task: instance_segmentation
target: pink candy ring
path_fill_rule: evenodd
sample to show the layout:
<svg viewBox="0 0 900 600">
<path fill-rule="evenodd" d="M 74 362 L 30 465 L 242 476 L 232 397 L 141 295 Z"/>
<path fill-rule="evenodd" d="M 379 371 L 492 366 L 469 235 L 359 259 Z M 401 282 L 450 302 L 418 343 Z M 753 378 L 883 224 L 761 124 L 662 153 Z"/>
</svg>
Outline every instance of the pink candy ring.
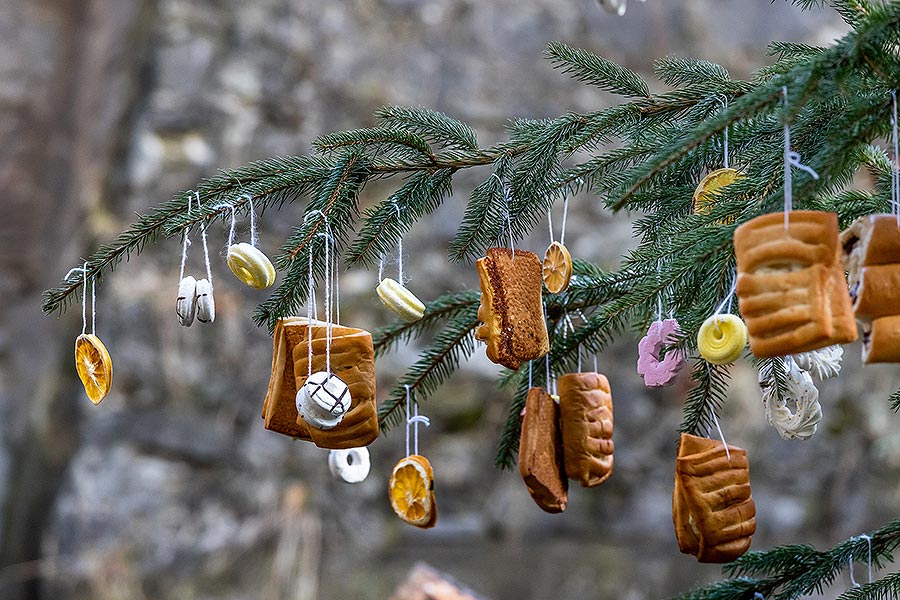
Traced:
<svg viewBox="0 0 900 600">
<path fill-rule="evenodd" d="M 639 355 L 637 366 L 638 373 L 642 376 L 647 387 L 661 387 L 671 385 L 685 364 L 685 358 L 683 352 L 675 350 L 667 351 L 664 359 L 660 360 L 660 354 L 663 346 L 675 343 L 675 336 L 681 331 L 676 319 L 668 319 L 661 321 L 657 321 L 651 324 L 647 333 L 638 344 Z"/>
</svg>

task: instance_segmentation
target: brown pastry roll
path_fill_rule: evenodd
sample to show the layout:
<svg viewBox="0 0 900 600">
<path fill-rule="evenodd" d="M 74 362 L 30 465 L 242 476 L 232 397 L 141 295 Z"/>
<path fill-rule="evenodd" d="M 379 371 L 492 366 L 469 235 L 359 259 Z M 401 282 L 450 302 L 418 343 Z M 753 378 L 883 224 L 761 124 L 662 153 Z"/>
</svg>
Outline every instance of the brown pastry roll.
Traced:
<svg viewBox="0 0 900 600">
<path fill-rule="evenodd" d="M 676 536 L 681 552 L 695 555 L 700 562 L 724 563 L 737 559 L 750 547 L 752 534 L 756 531 L 755 505 L 752 499 L 749 478 L 749 465 L 745 450 L 729 445 L 730 460 L 721 442 L 682 433 L 676 463 L 673 498 L 673 518 Z"/>
<path fill-rule="evenodd" d="M 597 373 L 588 372 L 562 375 L 558 380 L 561 436 L 563 446 L 566 477 L 580 482 L 583 487 L 592 487 L 603 483 L 611 474 L 613 467 L 613 407 L 609 383 L 605 376 Z"/>
<path fill-rule="evenodd" d="M 549 513 L 560 513 L 566 509 L 568 482 L 564 473 L 562 444 L 560 437 L 558 413 L 559 409 L 555 401 L 543 388 L 531 388 L 528 392 L 522 425 L 519 449 L 519 471 L 531 496 L 540 508 Z"/>
<path fill-rule="evenodd" d="M 862 359 L 865 364 L 900 362 L 900 315 L 892 315 L 862 322 Z"/>
<path fill-rule="evenodd" d="M 310 439 L 308 428 L 303 424 L 297 423 L 296 396 L 297 390 L 293 364 L 293 349 L 301 340 L 305 340 L 307 335 L 306 318 L 291 317 L 284 319 L 279 319 L 274 330 L 272 366 L 268 387 L 262 410 L 262 415 L 266 429 L 299 439 Z"/>
<path fill-rule="evenodd" d="M 851 288 L 851 297 L 854 301 L 853 308 L 857 318 L 866 320 L 889 315 L 900 314 L 900 263 L 893 264 L 866 266 L 860 268 L 858 283 Z"/>
<path fill-rule="evenodd" d="M 858 282 L 861 268 L 867 266 L 900 263 L 900 229 L 897 222 L 897 216 L 888 214 L 876 214 L 860 217 L 840 235 L 840 241 L 843 252 L 844 268 L 848 271 L 851 287 Z"/>
<path fill-rule="evenodd" d="M 478 317 L 483 324 L 475 331 L 475 338 L 487 344 L 487 356 L 492 361 L 512 369 L 518 369 L 522 362 L 542 357 L 549 351 L 549 339 L 543 312 L 542 295 L 542 263 L 534 253 L 521 250 L 512 251 L 507 248 L 488 248 L 486 256 L 476 261 L 482 294 Z"/>
<path fill-rule="evenodd" d="M 853 342 L 857 336 L 849 294 L 841 265 L 836 214 L 814 211 L 795 211 L 789 214 L 789 232 L 784 228 L 784 213 L 772 213 L 755 218 L 737 228 L 734 234 L 734 245 L 738 271 L 737 292 L 741 311 L 749 331 L 751 351 L 759 358 L 799 353 L 835 344 Z"/>
<path fill-rule="evenodd" d="M 371 443 L 379 436 L 376 401 L 374 350 L 371 334 L 363 330 L 333 325 L 330 353 L 330 370 L 348 386 L 351 397 L 351 405 L 338 426 L 327 430 L 320 429 L 306 425 L 301 416 L 295 412 L 298 426 L 306 428 L 312 441 L 321 448 L 342 449 L 365 446 Z M 326 324 L 318 321 L 312 323 L 312 373 L 326 370 Z M 301 389 L 309 374 L 309 344 L 308 335 L 294 346 L 292 355 L 296 389 Z"/>
</svg>

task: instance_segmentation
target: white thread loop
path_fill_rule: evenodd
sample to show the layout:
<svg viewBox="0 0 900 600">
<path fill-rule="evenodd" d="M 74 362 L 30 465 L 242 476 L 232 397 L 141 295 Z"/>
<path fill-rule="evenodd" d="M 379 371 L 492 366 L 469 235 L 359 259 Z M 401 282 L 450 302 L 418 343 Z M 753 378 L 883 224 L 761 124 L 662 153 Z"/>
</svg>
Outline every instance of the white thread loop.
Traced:
<svg viewBox="0 0 900 600">
<path fill-rule="evenodd" d="M 213 289 L 213 277 L 211 273 L 211 267 L 209 255 L 206 229 L 207 231 L 207 223 L 205 219 L 201 219 L 201 238 L 203 249 L 205 266 L 207 275 L 207 279 L 210 285 L 210 289 Z M 195 192 L 197 209 L 201 210 L 200 192 Z"/>
<path fill-rule="evenodd" d="M 728 459 L 729 463 L 731 462 L 730 451 L 724 435 L 716 415 L 713 410 L 712 415 L 713 421 L 719 434 L 721 440 L 723 444 L 727 459 Z M 707 369 L 711 368 L 707 362 Z"/>
<path fill-rule="evenodd" d="M 74 268 L 67 272 L 63 279 L 66 281 L 75 273 L 79 272 L 83 273 L 82 307 L 82 320 L 83 324 L 82 331 L 82 335 L 86 334 L 87 330 L 87 298 L 88 290 L 87 286 L 88 278 L 88 263 L 85 261 L 82 268 Z M 91 333 L 96 334 L 96 291 L 95 278 L 91 277 Z"/>
<path fill-rule="evenodd" d="M 238 198 L 241 199 L 246 198 L 246 201 L 249 205 L 248 213 L 249 211 L 250 229 L 250 245 L 256 248 L 258 241 L 258 233 L 256 228 L 255 215 L 255 209 L 253 203 L 253 197 L 248 194 L 244 194 Z"/>
<path fill-rule="evenodd" d="M 727 305 L 729 314 L 731 311 L 731 304 L 736 290 L 737 278 L 736 271 L 733 278 L 733 282 L 727 295 L 716 309 L 713 314 L 713 316 L 720 315 Z"/>
<path fill-rule="evenodd" d="M 564 199 L 564 205 L 562 221 L 560 243 L 564 245 L 566 229 L 567 222 L 568 202 L 568 195 Z"/>
<path fill-rule="evenodd" d="M 853 588 L 862 587 L 855 579 L 854 574 L 854 569 L 853 556 L 852 552 L 849 556 L 848 563 L 849 569 L 849 573 L 851 584 Z"/>
<path fill-rule="evenodd" d="M 858 537 L 867 541 L 868 551 L 868 558 L 867 562 L 868 574 L 868 583 L 872 583 L 873 579 L 872 570 L 872 539 L 868 534 L 863 534 Z"/>
<path fill-rule="evenodd" d="M 554 241 L 554 236 L 552 220 L 552 213 L 551 209 L 548 209 L 547 214 L 549 234 L 551 245 Z"/>
<path fill-rule="evenodd" d="M 791 151 L 790 125 L 789 125 L 787 112 L 788 106 L 788 94 L 787 87 L 783 85 L 782 89 L 784 100 L 785 117 L 784 130 L 784 227 L 787 232 L 789 228 L 789 214 L 793 209 L 792 186 L 792 167 L 802 169 L 811 175 L 815 180 L 819 180 L 819 176 L 814 169 L 801 163 L 799 153 Z"/>
<path fill-rule="evenodd" d="M 378 269 L 378 276 L 377 278 L 379 282 L 381 281 L 383 277 L 384 259 L 384 255 L 382 255 L 379 260 Z"/>
<path fill-rule="evenodd" d="M 402 232 L 398 239 L 398 276 L 399 282 L 402 286 L 404 284 L 403 271 L 403 257 Z M 400 222 L 402 218 L 401 210 L 398 203 L 395 200 L 393 203 L 397 213 L 398 223 L 398 231 L 400 228 Z"/>
<path fill-rule="evenodd" d="M 184 274 L 186 263 L 188 249 L 191 244 L 189 237 L 189 227 L 186 227 L 183 233 L 183 241 L 180 267 L 179 282 L 184 278 Z M 186 215 L 188 219 L 190 218 L 192 205 L 192 197 L 188 195 L 187 211 Z"/>
<path fill-rule="evenodd" d="M 418 455 L 418 427 L 419 423 L 423 423 L 426 427 L 430 427 L 430 421 L 427 416 L 419 415 L 417 403 L 413 402 L 411 398 L 410 384 L 405 384 L 404 387 L 406 391 L 406 457 L 410 456 L 410 425 L 413 425 L 413 432 L 414 454 Z M 413 404 L 414 413 L 411 417 L 411 404 Z"/>
</svg>

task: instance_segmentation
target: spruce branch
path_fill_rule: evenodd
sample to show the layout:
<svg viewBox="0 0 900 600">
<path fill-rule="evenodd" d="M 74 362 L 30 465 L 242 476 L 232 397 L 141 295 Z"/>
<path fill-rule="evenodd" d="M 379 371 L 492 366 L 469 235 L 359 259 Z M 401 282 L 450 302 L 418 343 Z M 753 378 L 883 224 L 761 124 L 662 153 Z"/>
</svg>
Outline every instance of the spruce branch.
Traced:
<svg viewBox="0 0 900 600">
<path fill-rule="evenodd" d="M 728 81 L 730 77 L 727 70 L 721 65 L 704 60 L 691 58 L 683 58 L 671 56 L 654 61 L 654 71 L 659 78 L 668 85 L 673 86 L 696 84 L 703 84 L 709 82 L 723 83 Z"/>
<path fill-rule="evenodd" d="M 645 81 L 636 73 L 609 60 L 584 50 L 574 48 L 559 42 L 551 42 L 547 47 L 545 55 L 555 66 L 561 69 L 563 73 L 569 74 L 575 79 L 613 93 L 628 97 L 650 97 L 649 89 Z"/>
<path fill-rule="evenodd" d="M 462 292 L 446 294 L 426 304 L 423 318 L 410 323 L 399 321 L 378 330 L 373 337 L 376 358 L 392 350 L 397 344 L 406 342 L 421 335 L 441 322 L 449 322 L 469 313 L 473 306 L 477 308 L 480 302 L 480 293 L 475 290 L 466 290 Z"/>
<path fill-rule="evenodd" d="M 314 147 L 321 152 L 329 152 L 352 146 L 382 146 L 386 147 L 397 146 L 409 148 L 416 151 L 429 159 L 433 160 L 434 156 L 426 140 L 415 134 L 402 130 L 386 128 L 369 128 L 331 133 L 318 137 L 313 143 Z"/>
<path fill-rule="evenodd" d="M 421 107 L 384 106 L 376 111 L 375 115 L 385 127 L 395 129 L 412 131 L 417 133 L 430 142 L 438 146 L 468 150 L 478 150 L 476 133 L 471 127 L 464 123 L 437 111 Z"/>
</svg>

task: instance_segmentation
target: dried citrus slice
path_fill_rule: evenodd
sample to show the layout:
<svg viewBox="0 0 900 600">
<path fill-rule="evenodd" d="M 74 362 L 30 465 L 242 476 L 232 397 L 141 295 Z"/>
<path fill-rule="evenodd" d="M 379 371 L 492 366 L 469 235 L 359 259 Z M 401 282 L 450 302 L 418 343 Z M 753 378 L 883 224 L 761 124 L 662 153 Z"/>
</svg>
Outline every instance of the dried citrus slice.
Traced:
<svg viewBox="0 0 900 600">
<path fill-rule="evenodd" d="M 572 262 L 570 254 L 564 245 L 558 242 L 553 242 L 548 248 L 544 257 L 542 271 L 543 281 L 547 289 L 552 293 L 559 293 L 567 287 L 571 278 L 572 272 Z"/>
<path fill-rule="evenodd" d="M 711 172 L 704 177 L 698 185 L 693 195 L 692 202 L 692 212 L 696 214 L 705 215 L 709 214 L 716 201 L 716 197 L 721 193 L 721 189 L 739 179 L 744 178 L 744 175 L 735 169 L 729 168 L 722 168 Z M 716 223 L 721 224 L 728 224 L 735 219 L 731 218 Z"/>
<path fill-rule="evenodd" d="M 394 468 L 391 475 L 389 486 L 389 493 L 391 505 L 395 513 L 402 519 L 412 525 L 422 528 L 429 528 L 435 525 L 437 517 L 437 511 L 434 493 L 433 471 L 429 462 L 425 457 L 418 455 L 411 455 L 399 461 Z"/>
<path fill-rule="evenodd" d="M 83 334 L 76 338 L 75 347 L 75 361 L 76 369 L 89 398 L 95 405 L 100 403 L 110 391 L 112 380 L 112 360 L 105 346 L 97 336 L 92 334 Z"/>
</svg>

